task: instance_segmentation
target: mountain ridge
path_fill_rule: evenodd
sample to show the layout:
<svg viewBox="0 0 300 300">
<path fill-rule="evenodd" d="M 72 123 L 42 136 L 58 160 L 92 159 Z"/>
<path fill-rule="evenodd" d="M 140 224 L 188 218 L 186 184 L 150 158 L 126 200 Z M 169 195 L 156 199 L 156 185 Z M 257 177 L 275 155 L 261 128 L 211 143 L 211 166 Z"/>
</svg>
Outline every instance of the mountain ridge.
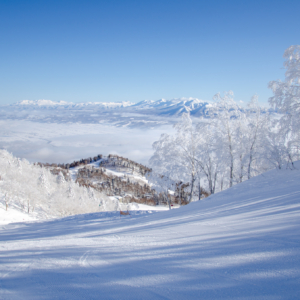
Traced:
<svg viewBox="0 0 300 300">
<path fill-rule="evenodd" d="M 206 113 L 207 109 L 210 105 L 210 102 L 195 98 L 189 97 L 191 98 L 176 98 L 168 100 L 164 99 L 154 100 L 145 100 L 135 103 L 129 101 L 125 102 L 90 102 L 76 103 L 63 101 L 41 100 L 23 100 L 7 106 L 5 106 L 13 109 L 17 108 L 22 110 L 33 109 L 44 109 L 74 110 L 78 111 L 88 109 L 92 109 L 95 111 L 99 111 L 113 109 L 119 112 L 124 112 L 157 115 L 179 116 L 186 112 L 196 116 L 202 115 Z"/>
</svg>

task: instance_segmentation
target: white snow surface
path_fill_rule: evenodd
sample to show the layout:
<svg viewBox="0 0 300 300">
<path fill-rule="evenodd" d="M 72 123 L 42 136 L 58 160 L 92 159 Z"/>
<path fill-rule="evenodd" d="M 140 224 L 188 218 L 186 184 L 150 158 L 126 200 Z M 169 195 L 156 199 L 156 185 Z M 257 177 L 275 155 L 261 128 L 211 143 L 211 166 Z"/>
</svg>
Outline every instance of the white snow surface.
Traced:
<svg viewBox="0 0 300 300">
<path fill-rule="evenodd" d="M 296 169 L 273 170 L 205 199 L 174 210 L 157 213 L 133 212 L 131 216 L 121 216 L 117 213 L 97 213 L 74 216 L 56 220 L 16 223 L 0 226 L 0 299 L 173 299 L 299 299 L 300 291 L 300 163 L 296 163 Z"/>
<path fill-rule="evenodd" d="M 4 205 L 0 205 L 0 226 L 5 224 L 22 222 L 27 221 L 31 221 L 36 220 L 36 217 L 32 214 L 25 213 L 25 212 L 20 210 L 13 207 L 9 207 L 9 208 L 6 212 Z"/>
</svg>

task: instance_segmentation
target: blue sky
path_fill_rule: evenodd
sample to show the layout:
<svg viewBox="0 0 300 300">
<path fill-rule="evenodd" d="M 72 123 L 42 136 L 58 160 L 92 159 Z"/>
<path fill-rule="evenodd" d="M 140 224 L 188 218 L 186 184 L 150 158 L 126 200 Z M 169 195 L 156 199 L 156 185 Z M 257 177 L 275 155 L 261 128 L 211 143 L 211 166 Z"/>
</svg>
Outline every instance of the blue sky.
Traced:
<svg viewBox="0 0 300 300">
<path fill-rule="evenodd" d="M 299 21 L 300 1 L 262 1 L 230 1 L 152 0 L 150 1 L 115 0 L 97 1 L 29 1 L 0 1 L 0 104 L 7 104 L 26 99 L 33 100 L 44 99 L 78 102 L 93 101 L 129 101 L 136 102 L 147 99 L 190 97 L 211 100 L 215 93 L 231 90 L 235 92 L 235 99 L 248 101 L 253 94 L 258 94 L 260 102 L 266 102 L 271 93 L 267 86 L 269 81 L 284 78 L 283 60 L 282 56 L 285 49 L 293 44 L 300 44 Z"/>
</svg>

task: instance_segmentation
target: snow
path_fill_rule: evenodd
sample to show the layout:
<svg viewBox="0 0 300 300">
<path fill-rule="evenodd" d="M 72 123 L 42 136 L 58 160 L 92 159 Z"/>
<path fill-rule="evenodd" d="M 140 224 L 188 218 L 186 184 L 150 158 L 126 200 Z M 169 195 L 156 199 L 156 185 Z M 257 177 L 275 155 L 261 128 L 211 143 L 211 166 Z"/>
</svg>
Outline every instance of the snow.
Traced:
<svg viewBox="0 0 300 300">
<path fill-rule="evenodd" d="M 18 157 L 25 158 L 32 162 L 38 161 L 56 163 L 66 163 L 97 154 L 107 155 L 111 153 L 132 159 L 143 164 L 147 164 L 149 159 L 153 154 L 152 144 L 164 133 L 172 134 L 174 130 L 173 125 L 180 121 L 180 115 L 184 112 L 189 112 L 193 116 L 208 115 L 208 109 L 212 110 L 212 103 L 194 98 L 180 98 L 178 99 L 152 101 L 146 100 L 136 104 L 131 103 L 112 103 L 90 102 L 86 103 L 56 102 L 49 100 L 24 100 L 14 105 L 0 106 L 0 148 L 4 148 Z"/>
<path fill-rule="evenodd" d="M 174 210 L 156 213 L 144 211 L 132 212 L 132 216 L 121 216 L 116 212 L 79 215 L 61 219 L 33 222 L 14 223 L 0 227 L 0 299 L 171 299 L 298 299 L 300 292 L 300 185 L 300 163 L 296 163 L 297 170 L 273 170 L 202 200 Z"/>
<path fill-rule="evenodd" d="M 0 207 L 0 226 L 3 225 L 11 223 L 15 223 L 20 222 L 37 220 L 36 219 L 33 215 L 30 215 L 15 208 L 13 208 L 9 207 L 7 211 L 6 211 L 4 206 L 2 204 Z"/>
<path fill-rule="evenodd" d="M 94 161 L 86 165 L 82 165 L 75 167 L 70 168 L 69 170 L 69 174 L 71 178 L 72 181 L 76 181 L 78 172 L 80 168 L 81 169 L 84 168 L 88 166 L 96 168 L 99 168 L 99 164 L 102 159 L 96 161 Z"/>
<path fill-rule="evenodd" d="M 127 112 L 136 112 L 147 110 L 148 115 L 150 111 L 153 114 L 164 114 L 175 115 L 180 114 L 183 108 L 188 109 L 186 110 L 192 112 L 200 107 L 205 109 L 205 106 L 209 103 L 206 101 L 200 100 L 196 98 L 184 98 L 169 99 L 171 100 L 161 99 L 156 101 L 150 100 L 144 100 L 137 103 L 127 102 L 93 102 L 75 103 L 63 101 L 41 100 L 23 100 L 14 104 L 5 107 L 20 109 L 34 109 L 38 108 L 43 109 L 59 109 L 63 108 L 69 110 L 90 110 L 113 109 L 118 108 Z"/>
<path fill-rule="evenodd" d="M 132 181 L 141 183 L 142 184 L 148 184 L 148 180 L 144 177 L 146 176 L 141 176 L 141 175 L 135 172 L 132 172 L 134 173 L 128 171 L 124 172 L 118 170 L 118 168 L 110 167 L 104 167 L 106 168 L 105 171 L 107 174 L 119 177 L 125 177 Z M 114 169 L 114 170 L 111 169 L 115 168 Z"/>
<path fill-rule="evenodd" d="M 164 211 L 170 209 L 166 206 L 160 205 L 155 206 L 151 206 L 144 204 L 140 204 L 136 203 L 134 204 L 138 205 L 138 209 L 136 210 L 143 211 L 147 211 L 153 213 L 151 212 Z"/>
<path fill-rule="evenodd" d="M 133 211 L 137 212 L 146 211 L 149 213 L 150 213 L 169 210 L 168 206 L 160 205 L 152 206 L 144 204 L 133 202 L 126 204 L 121 202 L 120 205 L 120 207 L 122 211 L 126 211 L 128 210 L 132 212 Z M 119 201 L 123 198 L 119 196 L 110 196 L 109 198 L 113 200 L 113 199 L 117 199 Z M 174 207 L 172 208 L 178 208 L 178 206 Z"/>
<path fill-rule="evenodd" d="M 42 123 L 64 123 L 68 124 L 72 123 L 93 124 L 109 124 L 118 127 L 143 128 L 154 128 L 169 124 L 173 125 L 184 112 L 189 112 L 195 116 L 199 116 L 207 114 L 207 106 L 209 102 L 193 98 L 182 98 L 178 99 L 149 101 L 142 101 L 136 104 L 129 102 L 95 102 L 75 103 L 62 101 L 58 102 L 47 100 L 26 100 L 10 105 L 0 106 L 0 120 L 24 120 Z"/>
</svg>

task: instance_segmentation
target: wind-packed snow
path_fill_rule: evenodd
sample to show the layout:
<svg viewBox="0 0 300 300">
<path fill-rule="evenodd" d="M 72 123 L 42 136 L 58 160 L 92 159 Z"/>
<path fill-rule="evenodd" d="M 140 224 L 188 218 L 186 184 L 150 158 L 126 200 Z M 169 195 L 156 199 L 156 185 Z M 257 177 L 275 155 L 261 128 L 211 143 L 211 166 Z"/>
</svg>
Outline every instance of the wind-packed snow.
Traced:
<svg viewBox="0 0 300 300">
<path fill-rule="evenodd" d="M 30 222 L 9 224 L 0 227 L 0 299 L 173 299 L 299 299 L 300 292 L 300 166 L 297 162 L 296 169 L 272 170 L 205 199 L 174 210 L 159 213 L 135 212 L 130 216 L 120 216 L 116 213 L 95 213 L 42 222 Z"/>
</svg>

